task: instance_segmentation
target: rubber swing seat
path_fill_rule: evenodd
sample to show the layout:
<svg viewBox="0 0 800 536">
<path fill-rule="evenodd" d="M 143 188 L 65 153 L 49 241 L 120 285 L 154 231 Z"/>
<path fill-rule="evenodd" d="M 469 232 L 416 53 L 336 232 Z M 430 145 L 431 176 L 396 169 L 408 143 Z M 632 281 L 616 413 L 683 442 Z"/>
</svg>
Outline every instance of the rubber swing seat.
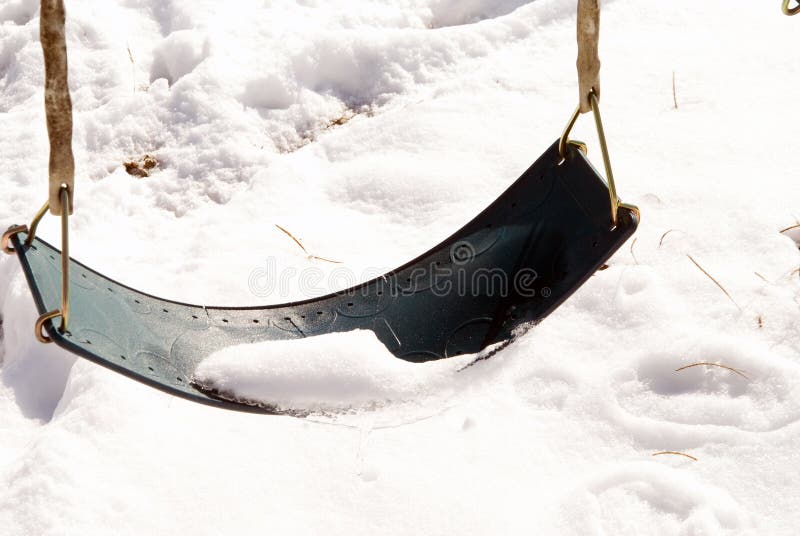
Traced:
<svg viewBox="0 0 800 536">
<path fill-rule="evenodd" d="M 307 337 L 334 332 L 369 328 L 396 357 L 417 363 L 480 351 L 488 346 L 513 340 L 515 334 L 545 318 L 585 282 L 636 231 L 638 214 L 620 206 L 617 224 L 612 228 L 608 186 L 581 152 L 570 144 L 566 159 L 560 159 L 557 141 L 485 210 L 442 243 L 392 272 L 344 291 L 309 300 L 262 307 L 218 307 L 186 304 L 159 298 L 125 286 L 70 259 L 70 329 L 63 334 L 48 321 L 45 331 L 58 346 L 89 360 L 172 395 L 216 407 L 269 414 L 271 409 L 236 402 L 222 393 L 207 392 L 191 382 L 198 363 L 215 351 L 236 344 Z M 61 295 L 60 251 L 37 237 L 29 247 L 24 247 L 25 232 L 11 237 L 40 314 L 59 308 Z"/>
</svg>

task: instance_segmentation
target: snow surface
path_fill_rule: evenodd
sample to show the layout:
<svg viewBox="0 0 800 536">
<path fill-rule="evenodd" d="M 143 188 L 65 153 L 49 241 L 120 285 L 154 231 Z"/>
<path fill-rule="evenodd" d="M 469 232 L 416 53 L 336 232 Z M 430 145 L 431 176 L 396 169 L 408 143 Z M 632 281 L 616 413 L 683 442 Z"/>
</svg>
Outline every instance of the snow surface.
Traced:
<svg viewBox="0 0 800 536">
<path fill-rule="evenodd" d="M 601 44 L 603 90 L 602 109 L 620 194 L 642 208 L 643 222 L 635 237 L 562 308 L 500 354 L 444 381 L 431 377 L 413 401 L 329 418 L 266 417 L 214 410 L 166 396 L 33 339 L 34 307 L 15 258 L 0 257 L 0 311 L 2 315 L 0 406 L 0 524 L 2 535 L 197 534 L 796 534 L 800 519 L 800 253 L 786 229 L 800 220 L 800 161 L 797 157 L 800 17 L 783 17 L 777 1 L 604 1 Z M 574 0 L 385 0 L 274 1 L 68 0 L 68 39 L 78 178 L 71 244 L 74 258 L 144 291 L 180 301 L 251 305 L 303 298 L 310 289 L 297 274 L 317 270 L 324 291 L 341 288 L 410 259 L 450 234 L 510 184 L 559 134 L 576 102 Z M 46 198 L 47 142 L 44 123 L 37 0 L 0 2 L 0 219 L 3 226 L 27 221 Z M 269 268 L 284 279 L 266 298 L 250 284 L 252 273 Z M 130 177 L 122 164 L 148 154 L 160 162 L 149 178 Z M 590 157 L 603 169 L 591 119 L 582 117 L 574 136 L 589 143 Z M 311 259 L 272 224 L 290 229 L 312 254 L 342 261 L 342 266 Z M 43 238 L 57 243 L 58 223 L 50 217 L 40 226 Z M 687 258 L 687 254 L 719 281 L 731 300 Z M 703 361 L 740 369 L 745 376 L 714 366 L 678 367 Z"/>
<path fill-rule="evenodd" d="M 467 356 L 422 364 L 416 364 L 397 359 L 370 330 L 355 330 L 350 332 L 332 333 L 304 339 L 266 342 L 233 346 L 213 353 L 200 364 L 194 374 L 193 382 L 235 400 L 300 414 L 337 412 L 379 408 L 389 404 L 428 398 L 429 392 L 439 392 L 456 381 L 455 374 L 476 356 Z"/>
</svg>

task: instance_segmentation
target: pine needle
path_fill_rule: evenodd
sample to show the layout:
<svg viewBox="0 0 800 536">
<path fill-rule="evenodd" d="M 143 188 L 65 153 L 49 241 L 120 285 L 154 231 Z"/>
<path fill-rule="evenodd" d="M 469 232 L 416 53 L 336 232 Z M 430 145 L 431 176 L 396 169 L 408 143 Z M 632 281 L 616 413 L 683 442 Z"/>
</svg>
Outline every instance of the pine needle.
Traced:
<svg viewBox="0 0 800 536">
<path fill-rule="evenodd" d="M 741 307 L 736 302 L 724 287 L 699 264 L 691 255 L 687 254 L 687 256 L 695 266 L 699 269 L 718 286 L 734 305 L 741 311 Z"/>
<path fill-rule="evenodd" d="M 750 379 L 744 372 L 738 369 L 724 365 L 716 363 L 706 362 L 700 362 L 687 365 L 674 370 L 677 372 L 690 368 L 698 366 L 712 366 L 722 368 L 728 370 L 737 374 L 750 381 Z"/>
<path fill-rule="evenodd" d="M 800 223 L 793 225 L 783 229 L 778 232 L 780 233 L 785 233 L 785 232 L 793 229 L 800 228 Z"/>
<path fill-rule="evenodd" d="M 302 244 L 295 236 L 282 226 L 275 224 L 276 227 L 292 239 L 301 249 L 307 256 L 308 259 L 314 259 L 330 263 L 341 264 L 341 261 L 338 261 L 325 258 L 310 254 Z"/>
<path fill-rule="evenodd" d="M 769 283 L 769 281 L 763 276 L 757 272 L 754 272 L 754 274 L 765 282 Z"/>
<path fill-rule="evenodd" d="M 694 461 L 698 461 L 699 460 L 695 457 L 685 453 L 676 451 L 661 451 L 663 452 L 658 452 L 651 455 L 655 456 L 667 454 L 674 455 L 683 456 L 690 459 Z"/>
</svg>

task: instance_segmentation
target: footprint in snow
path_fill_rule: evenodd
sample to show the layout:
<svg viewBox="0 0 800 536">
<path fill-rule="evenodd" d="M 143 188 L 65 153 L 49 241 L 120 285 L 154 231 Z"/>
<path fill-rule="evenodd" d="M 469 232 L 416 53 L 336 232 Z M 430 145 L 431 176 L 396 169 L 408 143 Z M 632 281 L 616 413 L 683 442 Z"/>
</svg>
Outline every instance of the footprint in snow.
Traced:
<svg viewBox="0 0 800 536">
<path fill-rule="evenodd" d="M 518 395 L 530 405 L 539 409 L 551 409 L 562 410 L 570 394 L 575 392 L 577 381 L 572 373 L 563 368 L 553 367 L 541 367 L 518 379 L 514 383 L 514 387 Z"/>
<path fill-rule="evenodd" d="M 620 379 L 615 389 L 620 407 L 630 416 L 641 417 L 671 425 L 712 425 L 730 427 L 749 432 L 768 432 L 780 429 L 800 420 L 800 366 L 775 354 L 764 344 L 744 338 L 717 335 L 717 340 L 697 346 L 690 356 L 667 353 L 650 353 L 641 357 L 627 378 Z M 735 370 L 709 365 L 700 365 L 676 371 L 680 367 L 699 362 L 722 364 Z"/>
<path fill-rule="evenodd" d="M 696 477 L 681 470 L 671 468 L 652 462 L 639 462 L 626 464 L 589 476 L 583 485 L 583 489 L 573 491 L 560 507 L 563 519 L 569 520 L 569 525 L 559 532 L 569 534 L 715 534 L 721 531 L 741 528 L 745 523 L 740 506 L 726 491 L 710 485 Z"/>
</svg>

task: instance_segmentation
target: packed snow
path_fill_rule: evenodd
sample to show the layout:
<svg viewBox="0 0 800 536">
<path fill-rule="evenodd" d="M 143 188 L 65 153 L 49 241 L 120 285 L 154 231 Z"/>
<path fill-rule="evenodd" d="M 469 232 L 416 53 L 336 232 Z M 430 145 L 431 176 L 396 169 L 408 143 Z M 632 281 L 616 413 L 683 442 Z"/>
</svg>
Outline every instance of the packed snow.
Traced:
<svg viewBox="0 0 800 536">
<path fill-rule="evenodd" d="M 403 362 L 380 364 L 376 382 L 330 396 L 362 396 L 344 413 L 303 418 L 243 414 L 200 406 L 161 393 L 33 339 L 36 311 L 16 258 L 0 256 L 0 531 L 5 536 L 133 534 L 424 534 L 428 535 L 617 534 L 796 534 L 800 521 L 800 255 L 800 161 L 797 157 L 800 17 L 782 16 L 779 1 L 604 1 L 601 27 L 602 111 L 620 196 L 642 210 L 638 233 L 557 312 L 497 355 L 457 373 L 456 361 L 418 370 Z M 66 0 L 77 178 L 71 244 L 74 259 L 144 292 L 191 303 L 257 305 L 290 301 L 350 286 L 409 260 L 449 235 L 503 191 L 559 134 L 577 103 L 575 0 L 276 0 L 272 1 Z M 47 154 L 37 0 L 0 1 L 0 224 L 26 223 L 47 197 Z M 306 343 L 322 364 L 305 371 L 327 389 L 337 389 L 330 359 L 342 350 L 312 338 Z M 587 141 L 596 168 L 603 168 L 592 118 L 580 117 L 573 137 Z M 346 361 L 349 369 L 382 357 L 362 340 Z M 304 394 L 289 365 L 274 372 L 288 397 Z M 217 357 L 233 369 L 256 348 L 229 348 Z M 52 216 L 41 223 L 40 236 L 57 244 L 59 223 Z M 144 177 L 125 170 L 147 156 L 158 162 Z M 275 275 L 268 292 L 252 284 L 254 273 Z M 409 370 L 405 385 L 382 381 Z M 281 362 L 278 348 L 262 365 Z M 275 223 L 303 242 L 305 253 Z"/>
<path fill-rule="evenodd" d="M 350 332 L 332 333 L 308 338 L 237 345 L 215 352 L 203 361 L 195 371 L 193 382 L 208 391 L 213 391 L 227 399 L 294 414 L 308 414 L 373 409 L 425 397 L 428 392 L 439 391 L 456 380 L 454 375 L 475 356 L 461 356 L 455 359 L 416 364 L 397 359 L 370 330 L 355 330 Z"/>
</svg>

